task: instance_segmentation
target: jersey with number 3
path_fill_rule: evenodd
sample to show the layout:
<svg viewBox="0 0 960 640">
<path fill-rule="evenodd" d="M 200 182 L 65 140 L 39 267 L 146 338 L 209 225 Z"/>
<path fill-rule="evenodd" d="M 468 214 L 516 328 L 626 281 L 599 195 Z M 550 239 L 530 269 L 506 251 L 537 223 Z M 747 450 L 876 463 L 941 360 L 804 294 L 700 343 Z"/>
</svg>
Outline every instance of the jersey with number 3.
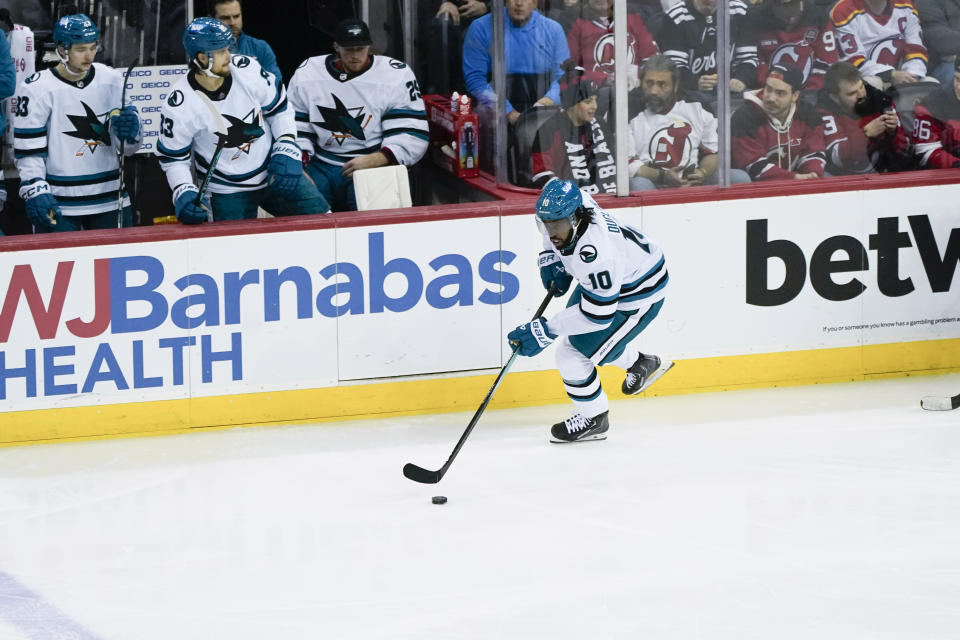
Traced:
<svg viewBox="0 0 960 640">
<path fill-rule="evenodd" d="M 922 32 L 916 8 L 910 0 L 892 0 L 881 15 L 873 13 L 864 0 L 840 0 L 830 12 L 830 17 L 841 51 L 841 59 L 854 64 L 864 76 L 877 75 L 881 73 L 898 69 L 922 77 L 926 75 L 927 53 L 922 37 Z"/>
<path fill-rule="evenodd" d="M 602 330 L 612 324 L 615 312 L 644 310 L 665 297 L 669 278 L 662 249 L 637 229 L 623 224 L 603 209 L 587 194 L 583 193 L 583 207 L 592 209 L 592 219 L 587 229 L 572 248 L 562 251 L 554 248 L 547 234 L 543 233 L 544 247 L 557 253 L 565 270 L 579 282 L 582 294 L 579 304 L 567 308 L 548 320 L 549 331 L 561 335 L 574 335 Z"/>
<path fill-rule="evenodd" d="M 405 63 L 386 56 L 374 55 L 370 66 L 352 77 L 341 69 L 335 56 L 326 55 L 309 58 L 296 70 L 289 84 L 290 101 L 295 111 L 300 145 L 310 155 L 328 164 L 341 165 L 356 157 L 381 151 L 395 160 L 397 164 L 412 165 L 422 158 L 427 148 L 429 133 L 425 108 L 415 76 Z"/>
<path fill-rule="evenodd" d="M 202 181 L 208 170 L 219 140 L 217 118 L 197 94 L 198 90 L 205 93 L 224 120 L 226 131 L 225 142 L 208 187 L 211 193 L 225 194 L 262 189 L 267 187 L 267 172 L 273 140 L 283 135 L 296 136 L 293 112 L 288 107 L 283 84 L 276 84 L 273 75 L 261 67 L 255 59 L 241 55 L 234 55 L 230 64 L 230 74 L 216 92 L 205 91 L 197 82 L 192 71 L 180 79 L 172 88 L 161 110 L 161 121 L 156 153 L 172 189 L 191 182 L 191 159 L 196 162 L 198 178 Z"/>
<path fill-rule="evenodd" d="M 94 63 L 84 78 L 72 82 L 59 74 L 56 67 L 33 74 L 18 87 L 14 103 L 14 157 L 23 184 L 45 179 L 65 215 L 88 215 L 116 210 L 120 180 L 118 156 L 119 140 L 109 131 L 108 120 L 112 111 L 119 108 L 122 100 L 123 74 L 106 65 Z M 124 143 L 124 155 L 131 155 L 140 147 L 139 143 Z M 124 197 L 124 205 L 129 205 L 129 199 Z"/>
</svg>

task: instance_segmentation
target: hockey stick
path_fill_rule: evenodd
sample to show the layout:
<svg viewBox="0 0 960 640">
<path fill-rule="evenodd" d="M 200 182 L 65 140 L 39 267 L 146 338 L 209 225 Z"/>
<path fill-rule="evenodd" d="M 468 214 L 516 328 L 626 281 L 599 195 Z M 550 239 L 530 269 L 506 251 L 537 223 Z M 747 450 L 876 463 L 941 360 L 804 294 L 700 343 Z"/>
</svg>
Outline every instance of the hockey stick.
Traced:
<svg viewBox="0 0 960 640">
<path fill-rule="evenodd" d="M 960 394 L 951 397 L 927 396 L 921 399 L 921 407 L 926 410 L 939 411 L 947 411 L 960 408 Z"/>
<path fill-rule="evenodd" d="M 195 202 L 196 205 L 202 205 L 202 199 L 206 192 L 211 178 L 218 163 L 221 154 L 228 137 L 226 121 L 206 94 L 202 91 L 198 89 L 194 91 L 211 113 L 217 123 L 217 132 L 218 142 L 211 160 L 206 174 L 199 189 Z"/>
<path fill-rule="evenodd" d="M 511 355 L 507 362 L 500 371 L 492 386 L 463 433 L 446 462 L 439 470 L 431 471 L 410 463 L 405 464 L 403 471 L 404 476 L 413 481 L 425 484 L 435 484 L 441 480 L 471 433 L 501 382 L 506 372 L 510 368 L 517 356 L 519 346 L 515 346 Z M 554 295 L 554 289 L 550 289 L 532 318 L 535 319 L 541 316 Z"/>
<path fill-rule="evenodd" d="M 125 143 L 123 139 L 120 139 L 119 144 L 119 159 L 118 157 L 119 169 L 118 204 L 117 211 L 117 227 L 122 229 L 122 219 L 123 199 L 125 187 Z M 127 86 L 132 69 L 139 63 L 139 59 L 135 59 L 128 67 L 123 77 L 123 85 L 121 101 L 121 111 L 126 107 L 126 98 Z"/>
</svg>

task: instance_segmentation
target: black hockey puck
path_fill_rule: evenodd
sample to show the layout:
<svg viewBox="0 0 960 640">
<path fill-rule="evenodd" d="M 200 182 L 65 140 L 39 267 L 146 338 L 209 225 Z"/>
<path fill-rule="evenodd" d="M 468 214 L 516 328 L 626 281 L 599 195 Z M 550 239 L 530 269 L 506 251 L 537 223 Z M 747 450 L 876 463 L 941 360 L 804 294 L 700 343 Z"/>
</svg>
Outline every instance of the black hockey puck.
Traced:
<svg viewBox="0 0 960 640">
<path fill-rule="evenodd" d="M 444 496 L 433 496 L 432 501 L 433 504 L 444 504 L 447 502 L 447 498 Z"/>
</svg>

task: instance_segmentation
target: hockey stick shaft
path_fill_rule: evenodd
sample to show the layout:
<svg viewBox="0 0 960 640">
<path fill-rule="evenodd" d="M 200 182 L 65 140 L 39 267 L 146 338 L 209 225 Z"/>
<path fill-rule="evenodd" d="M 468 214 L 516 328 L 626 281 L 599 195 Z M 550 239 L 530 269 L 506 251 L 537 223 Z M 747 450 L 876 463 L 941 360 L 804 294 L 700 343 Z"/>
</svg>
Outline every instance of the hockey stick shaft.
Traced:
<svg viewBox="0 0 960 640">
<path fill-rule="evenodd" d="M 515 346 L 510 357 L 499 373 L 483 401 L 473 416 L 454 448 L 448 459 L 440 469 L 435 471 L 428 470 L 408 462 L 403 469 L 404 476 L 413 481 L 425 484 L 435 484 L 442 479 L 461 449 L 485 410 L 508 370 L 512 365 L 518 354 L 518 346 Z M 535 313 L 532 319 L 536 319 L 542 315 L 555 293 L 551 288 Z"/>
<path fill-rule="evenodd" d="M 119 156 L 118 160 L 119 168 L 119 183 L 118 187 L 117 224 L 118 228 L 122 228 L 123 210 L 123 199 L 125 188 L 125 141 L 120 138 L 119 145 Z M 123 86 L 121 100 L 121 111 L 126 107 L 126 98 L 127 86 L 130 80 L 130 75 L 134 67 L 138 65 L 140 59 L 135 59 L 128 67 L 123 77 Z"/>
<path fill-rule="evenodd" d="M 226 141 L 227 133 L 227 129 L 226 122 L 216 107 L 207 95 L 201 89 L 196 89 L 195 93 L 209 110 L 217 125 L 217 133 L 218 141 L 205 176 L 202 182 L 195 200 L 195 205 L 201 205 L 202 201 L 219 160 Z"/>
</svg>

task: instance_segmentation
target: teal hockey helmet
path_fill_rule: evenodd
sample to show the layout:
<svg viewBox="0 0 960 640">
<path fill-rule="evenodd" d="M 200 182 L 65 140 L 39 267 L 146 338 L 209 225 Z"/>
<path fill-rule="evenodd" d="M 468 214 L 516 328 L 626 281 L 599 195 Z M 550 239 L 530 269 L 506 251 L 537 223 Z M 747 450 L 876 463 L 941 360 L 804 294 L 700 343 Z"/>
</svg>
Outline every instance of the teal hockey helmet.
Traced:
<svg viewBox="0 0 960 640">
<path fill-rule="evenodd" d="M 536 213 L 538 225 L 557 249 L 564 250 L 572 246 L 576 241 L 581 212 L 583 205 L 583 199 L 579 188 L 572 182 L 554 178 L 545 185 L 536 203 Z"/>
<path fill-rule="evenodd" d="M 233 43 L 233 33 L 222 21 L 209 17 L 200 17 L 192 20 L 185 30 L 182 39 L 183 45 L 189 60 L 193 60 L 198 53 L 208 53 L 230 47 Z"/>
<path fill-rule="evenodd" d="M 542 221 L 555 221 L 571 217 L 583 206 L 583 200 L 579 189 L 572 181 L 565 181 L 555 178 L 544 186 L 536 204 L 536 215 Z"/>
<path fill-rule="evenodd" d="M 73 14 L 60 17 L 54 28 L 53 35 L 54 45 L 63 45 L 68 52 L 72 45 L 98 42 L 100 38 L 100 31 L 94 22 L 84 14 Z"/>
</svg>

